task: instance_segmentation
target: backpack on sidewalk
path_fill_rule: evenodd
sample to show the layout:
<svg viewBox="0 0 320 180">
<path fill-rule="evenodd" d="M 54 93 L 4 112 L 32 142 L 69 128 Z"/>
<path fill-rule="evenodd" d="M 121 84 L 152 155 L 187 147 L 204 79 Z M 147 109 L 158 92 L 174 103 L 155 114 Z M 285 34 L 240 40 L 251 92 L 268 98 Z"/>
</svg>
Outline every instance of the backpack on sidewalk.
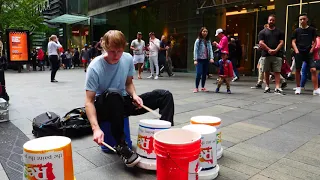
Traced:
<svg viewBox="0 0 320 180">
<path fill-rule="evenodd" d="M 55 113 L 53 112 L 49 112 L 43 113 L 33 119 L 33 129 L 32 133 L 37 137 L 51 136 L 56 135 L 58 136 L 77 137 L 85 135 L 92 133 L 91 126 L 89 121 L 86 115 L 85 108 L 76 108 L 69 112 L 62 118 Z"/>
</svg>

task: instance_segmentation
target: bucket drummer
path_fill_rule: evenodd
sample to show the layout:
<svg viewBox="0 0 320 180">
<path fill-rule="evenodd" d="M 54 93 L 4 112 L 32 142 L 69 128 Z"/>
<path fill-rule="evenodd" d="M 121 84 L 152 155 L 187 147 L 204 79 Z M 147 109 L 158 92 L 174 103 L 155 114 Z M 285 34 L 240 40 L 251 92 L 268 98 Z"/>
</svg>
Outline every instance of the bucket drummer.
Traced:
<svg viewBox="0 0 320 180">
<path fill-rule="evenodd" d="M 116 141 L 117 145 L 115 148 L 118 154 L 122 159 L 127 167 L 134 167 L 141 159 L 138 155 L 129 148 L 125 141 L 124 128 L 124 117 L 132 115 L 139 115 L 148 112 L 140 106 L 144 105 L 154 110 L 158 108 L 161 115 L 161 120 L 169 121 L 173 126 L 174 104 L 172 94 L 166 90 L 153 90 L 155 91 L 145 93 L 139 96 L 136 93 L 135 87 L 133 83 L 133 77 L 135 73 L 133 62 L 133 58 L 129 53 L 123 52 L 127 45 L 126 39 L 123 33 L 117 30 L 110 30 L 103 36 L 101 44 L 106 53 L 95 58 L 95 59 L 89 66 L 87 70 L 85 86 L 86 92 L 85 102 L 86 112 L 91 124 L 93 132 L 93 140 L 100 145 L 104 140 L 104 132 L 100 129 L 99 122 L 108 121 L 111 126 L 111 132 Z"/>
</svg>

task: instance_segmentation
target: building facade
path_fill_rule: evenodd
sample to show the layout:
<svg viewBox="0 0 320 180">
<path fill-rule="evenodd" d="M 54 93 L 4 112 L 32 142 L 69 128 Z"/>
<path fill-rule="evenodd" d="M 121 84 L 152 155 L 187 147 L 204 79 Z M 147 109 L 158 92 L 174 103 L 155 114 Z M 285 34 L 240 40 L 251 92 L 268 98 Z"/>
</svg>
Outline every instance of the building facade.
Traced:
<svg viewBox="0 0 320 180">
<path fill-rule="evenodd" d="M 91 19 L 92 39 L 97 41 L 107 31 L 111 29 L 117 29 L 122 31 L 126 36 L 128 42 L 132 41 L 135 37 L 138 31 L 142 32 L 144 40 L 148 41 L 148 33 L 153 31 L 159 39 L 162 35 L 166 35 L 173 43 L 173 65 L 176 70 L 187 71 L 194 71 L 193 58 L 193 52 L 194 42 L 202 26 L 206 26 L 210 32 L 210 37 L 212 41 L 219 41 L 214 35 L 217 28 L 225 29 L 226 35 L 237 38 L 241 45 L 242 57 L 239 61 L 239 68 L 242 73 L 247 74 L 252 74 L 256 72 L 256 66 L 259 53 L 254 51 L 253 47 L 258 41 L 258 32 L 263 29 L 264 25 L 267 23 L 267 19 L 270 14 L 276 14 L 277 18 L 277 26 L 286 33 L 286 51 L 289 52 L 291 48 L 291 34 L 298 21 L 297 15 L 301 12 L 305 12 L 309 14 L 311 24 L 316 26 L 318 20 L 316 16 L 316 10 L 320 5 L 320 1 L 304 0 L 289 0 L 285 1 L 281 0 L 218 0 L 149 0 L 90 0 L 88 3 L 88 15 Z"/>
</svg>

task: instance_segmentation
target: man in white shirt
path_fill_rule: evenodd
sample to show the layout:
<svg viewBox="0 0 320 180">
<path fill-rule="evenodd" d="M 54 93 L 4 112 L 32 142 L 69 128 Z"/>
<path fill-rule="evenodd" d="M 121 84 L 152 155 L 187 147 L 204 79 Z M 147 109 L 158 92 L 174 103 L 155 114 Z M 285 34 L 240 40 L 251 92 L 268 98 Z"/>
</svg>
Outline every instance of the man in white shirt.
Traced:
<svg viewBox="0 0 320 180">
<path fill-rule="evenodd" d="M 156 69 L 156 77 L 155 75 L 154 79 L 158 79 L 159 71 L 158 57 L 158 53 L 160 48 L 160 40 L 156 38 L 154 32 L 150 32 L 149 35 L 150 39 L 149 40 L 149 45 L 148 50 L 149 48 L 149 55 L 150 67 L 151 75 L 147 78 L 152 78 L 154 73 L 154 66 Z"/>
<path fill-rule="evenodd" d="M 49 39 L 48 48 L 48 53 L 49 59 L 51 63 L 52 66 L 51 71 L 52 69 L 51 76 L 51 82 L 56 83 L 54 82 L 59 82 L 55 80 L 56 73 L 58 70 L 60 66 L 59 55 L 58 57 L 59 48 L 61 48 L 62 47 L 58 40 L 57 36 L 56 35 L 52 35 Z"/>
<path fill-rule="evenodd" d="M 133 56 L 133 61 L 136 66 L 137 64 L 138 72 L 138 79 L 142 79 L 141 75 L 143 68 L 144 61 L 145 57 L 144 53 L 145 49 L 145 43 L 142 39 L 142 34 L 143 33 L 139 32 L 137 34 L 137 39 L 136 39 L 132 41 L 130 49 L 133 50 L 134 58 Z"/>
</svg>

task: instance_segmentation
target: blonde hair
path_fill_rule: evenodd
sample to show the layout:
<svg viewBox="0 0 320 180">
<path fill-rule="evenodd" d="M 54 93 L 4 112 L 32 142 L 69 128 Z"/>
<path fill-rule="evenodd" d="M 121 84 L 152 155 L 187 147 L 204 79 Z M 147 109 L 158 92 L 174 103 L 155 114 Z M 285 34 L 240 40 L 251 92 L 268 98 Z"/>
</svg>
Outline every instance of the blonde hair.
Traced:
<svg viewBox="0 0 320 180">
<path fill-rule="evenodd" d="M 117 30 L 110 30 L 102 37 L 102 41 L 101 46 L 104 48 L 102 49 L 108 50 L 112 48 L 121 48 L 125 49 L 125 48 L 128 44 L 123 33 L 121 31 Z"/>
<path fill-rule="evenodd" d="M 58 37 L 56 35 L 52 35 L 49 37 L 49 41 L 54 41 L 52 40 Z"/>
</svg>

